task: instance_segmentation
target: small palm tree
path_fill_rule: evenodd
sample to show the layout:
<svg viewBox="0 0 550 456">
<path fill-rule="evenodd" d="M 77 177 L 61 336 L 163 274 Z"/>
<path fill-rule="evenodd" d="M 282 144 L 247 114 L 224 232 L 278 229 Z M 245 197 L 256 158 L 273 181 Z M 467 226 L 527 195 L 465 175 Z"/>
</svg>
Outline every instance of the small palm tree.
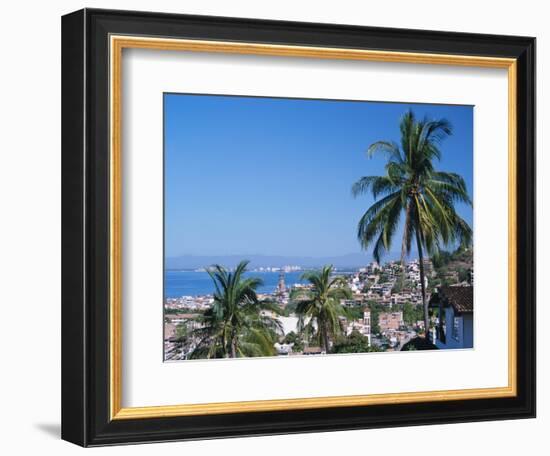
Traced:
<svg viewBox="0 0 550 456">
<path fill-rule="evenodd" d="M 207 270 L 215 285 L 214 303 L 204 314 L 200 327 L 193 332 L 197 342 L 191 358 L 208 358 L 223 357 L 230 358 L 256 356 L 267 356 L 275 354 L 274 344 L 276 340 L 276 336 L 281 333 L 281 323 L 271 315 L 277 311 L 275 304 L 265 301 L 259 301 L 255 290 L 262 284 L 261 279 L 252 277 L 244 278 L 248 261 L 242 261 L 232 273 L 219 265 L 215 265 Z"/>
<path fill-rule="evenodd" d="M 404 273 L 404 257 L 410 253 L 412 243 L 415 242 L 419 257 L 420 277 L 426 334 L 429 329 L 429 318 L 426 297 L 423 257 L 425 251 L 432 256 L 437 253 L 441 245 L 450 245 L 458 243 L 463 246 L 471 245 L 472 231 L 468 224 L 458 215 L 454 207 L 456 202 L 471 204 L 464 180 L 460 175 L 436 170 L 433 163 L 441 158 L 439 146 L 444 138 L 452 134 L 452 128 L 448 120 L 417 120 L 412 111 L 407 111 L 400 121 L 401 145 L 387 141 L 378 141 L 370 145 L 367 152 L 369 157 L 378 152 L 387 153 L 388 161 L 385 167 L 386 174 L 382 176 L 368 176 L 360 178 L 352 187 L 354 197 L 370 192 L 376 201 L 364 214 L 359 221 L 357 235 L 361 245 L 365 250 L 373 243 L 373 256 L 378 263 L 383 253 L 389 250 L 401 219 L 404 214 L 403 236 L 401 242 L 401 265 Z"/>
<path fill-rule="evenodd" d="M 295 297 L 297 301 L 296 312 L 299 316 L 298 327 L 299 331 L 303 331 L 306 336 L 316 335 L 322 349 L 328 354 L 330 347 L 330 340 L 341 332 L 339 316 L 347 315 L 340 303 L 341 299 L 351 299 L 351 293 L 343 277 L 331 277 L 333 270 L 332 265 L 326 265 L 319 271 L 305 272 L 301 278 L 309 282 L 311 288 L 307 290 L 300 290 Z"/>
</svg>

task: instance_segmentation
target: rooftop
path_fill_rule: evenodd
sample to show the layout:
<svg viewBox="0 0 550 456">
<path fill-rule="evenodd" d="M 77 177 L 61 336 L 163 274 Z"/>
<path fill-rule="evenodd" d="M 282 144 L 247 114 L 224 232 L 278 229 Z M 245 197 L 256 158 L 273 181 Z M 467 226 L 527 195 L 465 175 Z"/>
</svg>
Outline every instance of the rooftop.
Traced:
<svg viewBox="0 0 550 456">
<path fill-rule="evenodd" d="M 442 287 L 435 293 L 432 296 L 429 303 L 430 307 L 439 307 L 440 302 L 445 306 L 452 306 L 457 313 L 473 313 L 473 286 L 457 286 L 455 287 Z"/>
<path fill-rule="evenodd" d="M 305 347 L 303 351 L 304 354 L 320 354 L 322 353 L 322 349 L 319 347 Z"/>
<path fill-rule="evenodd" d="M 165 315 L 168 319 L 172 320 L 189 319 L 193 319 L 199 316 L 201 314 L 185 313 L 182 313 L 178 314 L 167 314 Z"/>
</svg>

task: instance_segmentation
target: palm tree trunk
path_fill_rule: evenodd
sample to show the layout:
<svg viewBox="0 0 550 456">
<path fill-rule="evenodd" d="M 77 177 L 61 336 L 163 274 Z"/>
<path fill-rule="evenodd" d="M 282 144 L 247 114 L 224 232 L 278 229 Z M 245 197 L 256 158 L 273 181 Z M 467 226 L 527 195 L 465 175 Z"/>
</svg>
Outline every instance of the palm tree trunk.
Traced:
<svg viewBox="0 0 550 456">
<path fill-rule="evenodd" d="M 325 323 L 324 328 L 324 334 L 323 336 L 325 353 L 328 354 L 329 350 L 329 338 L 327 325 Z"/>
<path fill-rule="evenodd" d="M 222 349 L 223 357 L 225 358 L 229 358 L 230 356 L 230 354 L 227 347 L 228 346 L 227 339 L 227 332 L 226 328 L 224 328 L 222 336 Z"/>
<path fill-rule="evenodd" d="M 405 271 L 405 257 L 407 249 L 407 232 L 408 226 L 410 222 L 410 212 L 411 210 L 410 203 L 408 203 L 406 208 L 406 212 L 404 229 L 402 241 L 401 256 L 401 291 L 404 287 Z"/>
<path fill-rule="evenodd" d="M 231 358 L 236 358 L 237 356 L 237 335 L 235 331 L 233 329 L 231 336 L 230 346 L 231 352 Z"/>
<path fill-rule="evenodd" d="M 422 302 L 424 313 L 425 336 L 428 341 L 429 339 L 429 321 L 428 304 L 426 301 L 425 278 L 422 247 L 421 243 L 419 230 L 417 228 L 416 233 L 416 239 L 419 258 L 420 279 L 421 283 Z"/>
</svg>

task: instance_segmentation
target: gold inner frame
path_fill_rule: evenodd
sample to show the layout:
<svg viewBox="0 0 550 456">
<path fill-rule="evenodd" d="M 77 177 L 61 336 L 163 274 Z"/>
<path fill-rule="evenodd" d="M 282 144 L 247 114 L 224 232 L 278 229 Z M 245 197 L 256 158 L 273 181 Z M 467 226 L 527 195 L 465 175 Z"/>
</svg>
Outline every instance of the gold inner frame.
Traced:
<svg viewBox="0 0 550 456">
<path fill-rule="evenodd" d="M 516 160 L 517 150 L 516 136 L 517 120 L 517 63 L 516 59 L 476 56 L 397 52 L 336 48 L 212 41 L 111 35 L 110 40 L 110 283 L 110 410 L 111 419 L 153 418 L 230 413 L 287 410 L 420 402 L 512 397 L 517 395 L 517 336 L 516 332 L 517 304 L 516 274 L 517 260 L 516 180 L 517 176 Z M 121 403 L 122 391 L 122 335 L 122 254 L 122 147 L 121 143 L 122 109 L 121 99 L 122 93 L 122 51 L 126 48 L 150 49 L 168 51 L 186 51 L 295 57 L 325 59 L 351 60 L 479 67 L 507 69 L 508 73 L 508 316 L 508 385 L 504 387 L 416 392 L 269 400 L 123 408 Z"/>
</svg>

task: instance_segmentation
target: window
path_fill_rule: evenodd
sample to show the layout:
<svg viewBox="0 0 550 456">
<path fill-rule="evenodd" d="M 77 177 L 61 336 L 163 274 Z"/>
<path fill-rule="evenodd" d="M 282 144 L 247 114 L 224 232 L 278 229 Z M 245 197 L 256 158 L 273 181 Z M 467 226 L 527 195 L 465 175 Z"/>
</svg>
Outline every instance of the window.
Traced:
<svg viewBox="0 0 550 456">
<path fill-rule="evenodd" d="M 454 317 L 453 321 L 452 338 L 458 341 L 459 339 L 459 333 L 460 321 L 460 317 Z"/>
</svg>

